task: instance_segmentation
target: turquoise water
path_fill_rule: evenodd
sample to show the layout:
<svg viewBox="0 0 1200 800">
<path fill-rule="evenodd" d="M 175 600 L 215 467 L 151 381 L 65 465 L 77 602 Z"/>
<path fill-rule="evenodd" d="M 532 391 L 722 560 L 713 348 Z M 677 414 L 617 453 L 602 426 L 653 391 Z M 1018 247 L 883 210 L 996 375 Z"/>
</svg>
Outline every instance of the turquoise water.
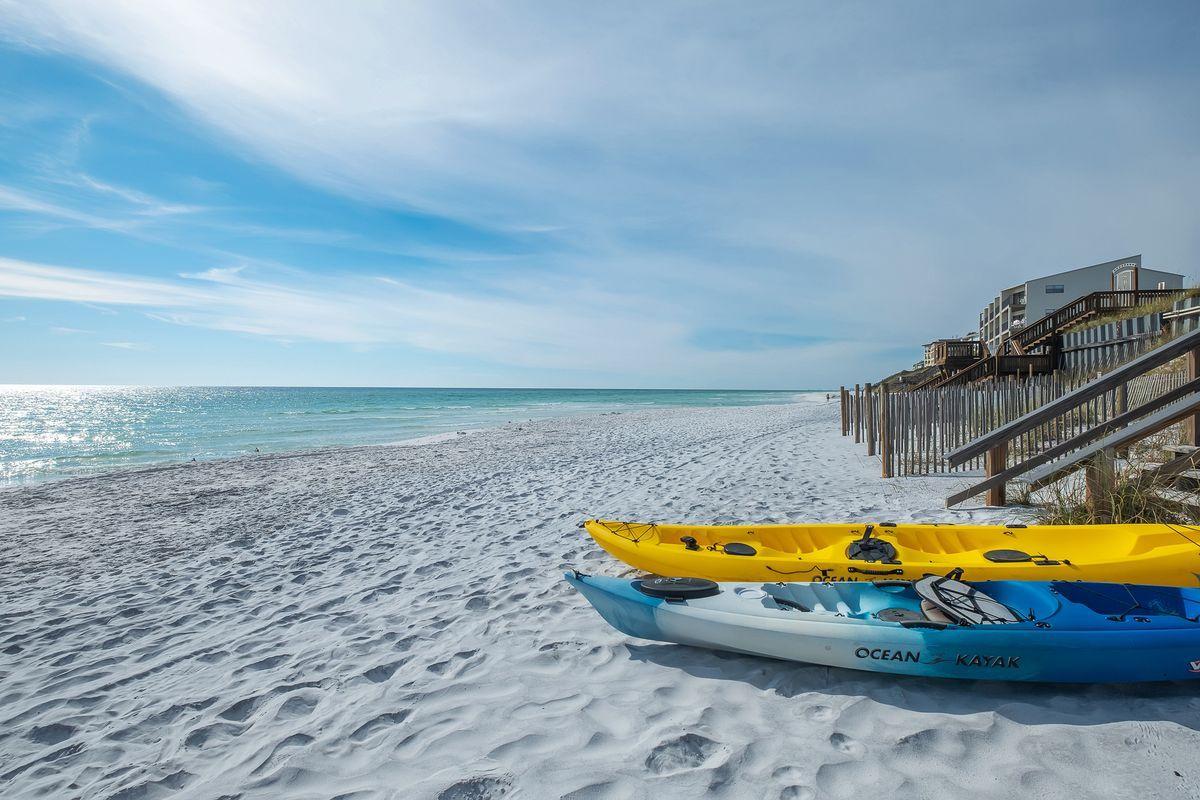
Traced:
<svg viewBox="0 0 1200 800">
<path fill-rule="evenodd" d="M 278 452 L 334 445 L 382 444 L 538 418 L 657 407 L 758 405 L 795 402 L 806 395 L 801 392 L 759 391 L 483 389 L 430 389 L 53 386 L 0 386 L 0 486 L 98 472 L 118 467 L 234 456 L 256 452 Z"/>
</svg>

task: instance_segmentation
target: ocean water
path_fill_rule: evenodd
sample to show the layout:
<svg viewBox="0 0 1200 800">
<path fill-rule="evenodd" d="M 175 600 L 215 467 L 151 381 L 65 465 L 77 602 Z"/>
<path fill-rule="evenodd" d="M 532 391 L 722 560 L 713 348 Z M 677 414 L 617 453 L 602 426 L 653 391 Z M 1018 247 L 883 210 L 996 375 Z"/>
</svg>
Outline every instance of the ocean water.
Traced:
<svg viewBox="0 0 1200 800">
<path fill-rule="evenodd" d="M 660 407 L 700 407 L 775 404 L 825 398 L 824 392 L 785 391 L 485 389 L 218 387 L 0 386 L 0 486 L 95 473 L 122 467 L 341 445 L 385 444 L 539 418 Z"/>
</svg>

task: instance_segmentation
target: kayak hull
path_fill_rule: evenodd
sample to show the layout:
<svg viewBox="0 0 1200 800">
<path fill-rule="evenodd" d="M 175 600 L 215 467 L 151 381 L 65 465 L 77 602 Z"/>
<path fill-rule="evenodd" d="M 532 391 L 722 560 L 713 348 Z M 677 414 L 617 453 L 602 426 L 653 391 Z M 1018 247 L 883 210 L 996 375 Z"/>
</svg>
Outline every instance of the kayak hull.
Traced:
<svg viewBox="0 0 1200 800">
<path fill-rule="evenodd" d="M 1153 614 L 1114 621 L 1105 614 L 1065 599 L 1052 583 L 985 582 L 972 584 L 1017 609 L 1027 605 L 1035 620 L 999 625 L 910 627 L 876 618 L 882 608 L 920 612 L 920 600 L 910 587 L 879 588 L 867 583 L 722 584 L 716 596 L 678 601 L 645 595 L 632 580 L 568 573 L 565 577 L 614 628 L 637 638 L 734 652 L 817 665 L 925 677 L 1078 683 L 1118 683 L 1194 679 L 1200 676 L 1200 624 L 1179 616 Z M 1200 609 L 1200 591 L 1171 589 L 1180 595 L 1181 608 Z M 807 610 L 780 604 L 777 599 L 793 602 Z"/>
<path fill-rule="evenodd" d="M 1022 526 L 972 526 L 933 524 L 828 524 L 737 526 L 699 526 L 588 520 L 583 526 L 599 545 L 617 559 L 646 572 L 670 577 L 693 576 L 721 582 L 837 580 L 841 581 L 916 580 L 929 573 L 942 574 L 960 567 L 966 580 L 1077 580 L 1174 586 L 1200 586 L 1200 531 L 1169 525 Z M 896 552 L 890 563 L 849 558 L 850 545 L 861 539 L 869 526 L 873 538 L 891 545 Z M 1018 562 L 989 560 L 998 551 L 1025 553 L 1031 558 Z M 725 546 L 732 543 L 748 545 L 755 554 L 741 555 L 726 551 Z M 696 543 L 689 547 L 683 540 L 689 537 Z"/>
</svg>

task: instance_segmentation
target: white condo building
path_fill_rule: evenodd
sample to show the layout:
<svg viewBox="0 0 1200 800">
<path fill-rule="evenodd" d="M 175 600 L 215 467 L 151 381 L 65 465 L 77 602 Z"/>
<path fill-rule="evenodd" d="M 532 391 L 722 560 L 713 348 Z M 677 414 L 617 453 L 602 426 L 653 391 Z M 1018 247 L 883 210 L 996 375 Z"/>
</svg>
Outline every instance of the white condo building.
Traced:
<svg viewBox="0 0 1200 800">
<path fill-rule="evenodd" d="M 1141 254 L 1032 279 L 1002 290 L 979 314 L 979 338 L 993 354 L 1009 331 L 1034 321 L 1081 297 L 1096 291 L 1146 289 L 1183 289 L 1184 275 L 1172 272 L 1143 268 Z"/>
</svg>

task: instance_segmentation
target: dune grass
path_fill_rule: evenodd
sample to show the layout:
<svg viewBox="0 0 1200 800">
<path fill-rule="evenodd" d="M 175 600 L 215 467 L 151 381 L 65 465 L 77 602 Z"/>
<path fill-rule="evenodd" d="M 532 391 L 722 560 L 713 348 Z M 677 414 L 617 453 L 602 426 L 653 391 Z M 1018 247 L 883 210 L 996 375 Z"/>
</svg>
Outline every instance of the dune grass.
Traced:
<svg viewBox="0 0 1200 800">
<path fill-rule="evenodd" d="M 1175 302 L 1183 299 L 1200 296 L 1200 285 L 1180 290 L 1177 294 L 1167 297 L 1146 301 L 1132 308 L 1101 315 L 1081 322 L 1062 331 L 1063 335 L 1084 331 L 1106 324 L 1172 310 Z"/>
<path fill-rule="evenodd" d="M 1038 492 L 1037 501 L 1026 490 L 1021 500 L 1039 507 L 1037 517 L 1038 523 L 1057 525 L 1151 523 L 1196 524 L 1200 519 L 1196 509 L 1164 498 L 1157 493 L 1168 482 L 1145 479 L 1144 471 L 1159 460 L 1166 445 L 1182 443 L 1183 425 L 1177 425 L 1135 444 L 1114 467 L 1114 474 L 1110 489 L 1089 501 L 1083 480 L 1062 480 Z"/>
</svg>

